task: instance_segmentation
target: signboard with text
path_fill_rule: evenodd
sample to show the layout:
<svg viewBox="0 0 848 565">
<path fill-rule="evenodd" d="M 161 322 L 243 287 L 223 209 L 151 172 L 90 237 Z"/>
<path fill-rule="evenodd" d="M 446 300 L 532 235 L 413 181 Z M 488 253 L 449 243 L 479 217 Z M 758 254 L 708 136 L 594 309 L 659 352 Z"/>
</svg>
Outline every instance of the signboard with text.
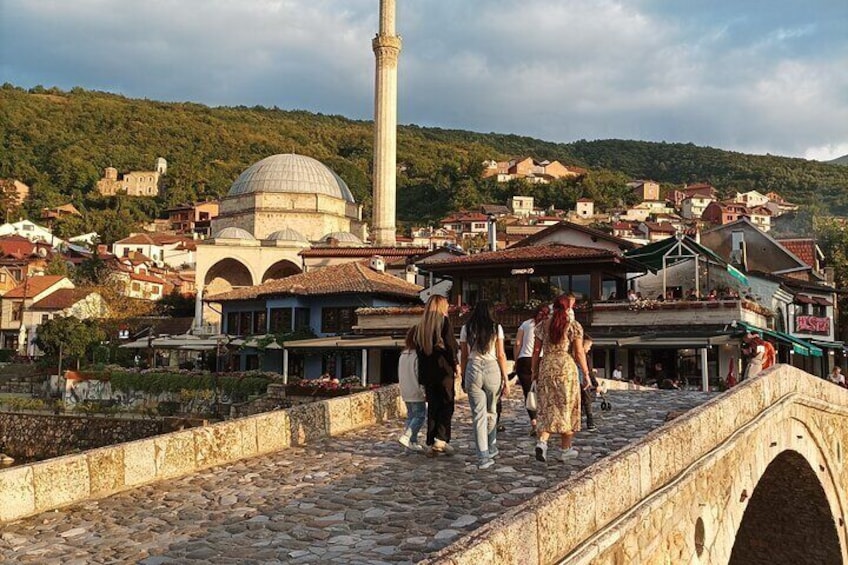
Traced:
<svg viewBox="0 0 848 565">
<path fill-rule="evenodd" d="M 826 334 L 830 334 L 830 318 L 826 317 L 819 317 L 803 315 L 801 316 L 796 316 L 795 331 L 801 333 Z"/>
</svg>

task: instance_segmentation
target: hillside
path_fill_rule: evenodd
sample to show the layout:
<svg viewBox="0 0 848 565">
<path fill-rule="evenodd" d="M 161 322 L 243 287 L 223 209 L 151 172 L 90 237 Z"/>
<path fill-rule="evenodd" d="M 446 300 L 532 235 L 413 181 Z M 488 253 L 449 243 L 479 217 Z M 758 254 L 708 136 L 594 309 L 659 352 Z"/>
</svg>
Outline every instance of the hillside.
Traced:
<svg viewBox="0 0 848 565">
<path fill-rule="evenodd" d="M 845 155 L 826 162 L 826 163 L 831 164 L 837 165 L 848 166 L 848 155 Z"/>
<path fill-rule="evenodd" d="M 0 90 L 0 178 L 16 178 L 32 186 L 29 213 L 72 200 L 86 217 L 56 226 L 61 236 L 95 228 L 110 242 L 173 204 L 223 195 L 242 169 L 267 155 L 294 151 L 321 160 L 343 177 L 369 214 L 372 124 L 342 117 L 259 107 L 209 107 L 192 103 L 164 103 L 75 88 L 69 92 L 38 87 L 28 91 L 6 84 Z M 398 129 L 398 163 L 404 166 L 398 180 L 398 220 L 419 222 L 436 219 L 452 208 L 466 207 L 485 202 L 502 202 L 513 193 L 533 194 L 541 204 L 569 208 L 579 196 L 593 196 L 601 207 L 616 204 L 629 197 L 623 183 L 632 178 L 653 178 L 669 187 L 687 182 L 710 182 L 727 195 L 736 190 L 777 191 L 789 200 L 805 204 L 815 201 L 822 211 L 848 215 L 848 168 L 808 160 L 769 156 L 754 156 L 685 144 L 611 140 L 559 144 L 513 135 L 476 133 L 408 125 Z M 581 166 L 592 171 L 581 183 L 563 182 L 546 185 L 499 184 L 479 178 L 482 160 L 526 155 Z M 120 171 L 149 170 L 158 156 L 167 158 L 169 166 L 165 195 L 155 199 L 118 197 L 105 198 L 93 193 L 95 182 L 110 164 Z"/>
</svg>

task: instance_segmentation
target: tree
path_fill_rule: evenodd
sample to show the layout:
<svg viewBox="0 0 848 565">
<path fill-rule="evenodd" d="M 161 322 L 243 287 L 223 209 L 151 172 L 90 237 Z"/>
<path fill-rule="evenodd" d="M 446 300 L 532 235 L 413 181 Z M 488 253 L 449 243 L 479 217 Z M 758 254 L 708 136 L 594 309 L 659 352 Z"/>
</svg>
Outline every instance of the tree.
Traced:
<svg viewBox="0 0 848 565">
<path fill-rule="evenodd" d="M 174 289 L 171 293 L 161 298 L 157 303 L 157 310 L 159 314 L 172 317 L 189 317 L 194 315 L 195 311 L 195 299 L 192 297 L 187 297 L 179 293 L 178 289 Z"/>
<path fill-rule="evenodd" d="M 36 341 L 37 346 L 49 356 L 59 359 L 60 365 L 63 358 L 75 360 L 78 368 L 80 361 L 85 358 L 89 349 L 105 339 L 106 335 L 97 321 L 92 319 L 82 320 L 71 316 L 65 317 L 60 316 L 46 321 L 39 326 Z"/>
</svg>

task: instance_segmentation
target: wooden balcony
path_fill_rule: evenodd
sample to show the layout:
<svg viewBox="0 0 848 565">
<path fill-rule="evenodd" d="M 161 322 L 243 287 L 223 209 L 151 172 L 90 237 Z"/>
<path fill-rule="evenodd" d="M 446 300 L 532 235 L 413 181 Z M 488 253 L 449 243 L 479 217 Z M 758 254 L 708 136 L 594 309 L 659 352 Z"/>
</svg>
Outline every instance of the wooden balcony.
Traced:
<svg viewBox="0 0 848 565">
<path fill-rule="evenodd" d="M 680 300 L 664 301 L 644 300 L 633 302 L 603 302 L 595 303 L 592 308 L 591 322 L 595 326 L 637 326 L 648 327 L 661 326 L 716 325 L 729 324 L 734 320 L 744 322 L 757 327 L 769 327 L 773 313 L 768 309 L 751 300 L 743 299 L 709 301 L 697 300 Z"/>
</svg>

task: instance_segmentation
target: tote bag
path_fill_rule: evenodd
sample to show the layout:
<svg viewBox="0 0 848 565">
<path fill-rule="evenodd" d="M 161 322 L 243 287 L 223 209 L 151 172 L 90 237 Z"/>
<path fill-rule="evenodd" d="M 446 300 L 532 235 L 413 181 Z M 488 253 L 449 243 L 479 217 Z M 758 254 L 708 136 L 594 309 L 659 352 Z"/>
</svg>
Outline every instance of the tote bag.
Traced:
<svg viewBox="0 0 848 565">
<path fill-rule="evenodd" d="M 525 406 L 527 410 L 533 411 L 537 410 L 537 403 L 536 382 L 534 381 L 531 385 L 530 389 L 528 392 L 525 402 Z"/>
</svg>

